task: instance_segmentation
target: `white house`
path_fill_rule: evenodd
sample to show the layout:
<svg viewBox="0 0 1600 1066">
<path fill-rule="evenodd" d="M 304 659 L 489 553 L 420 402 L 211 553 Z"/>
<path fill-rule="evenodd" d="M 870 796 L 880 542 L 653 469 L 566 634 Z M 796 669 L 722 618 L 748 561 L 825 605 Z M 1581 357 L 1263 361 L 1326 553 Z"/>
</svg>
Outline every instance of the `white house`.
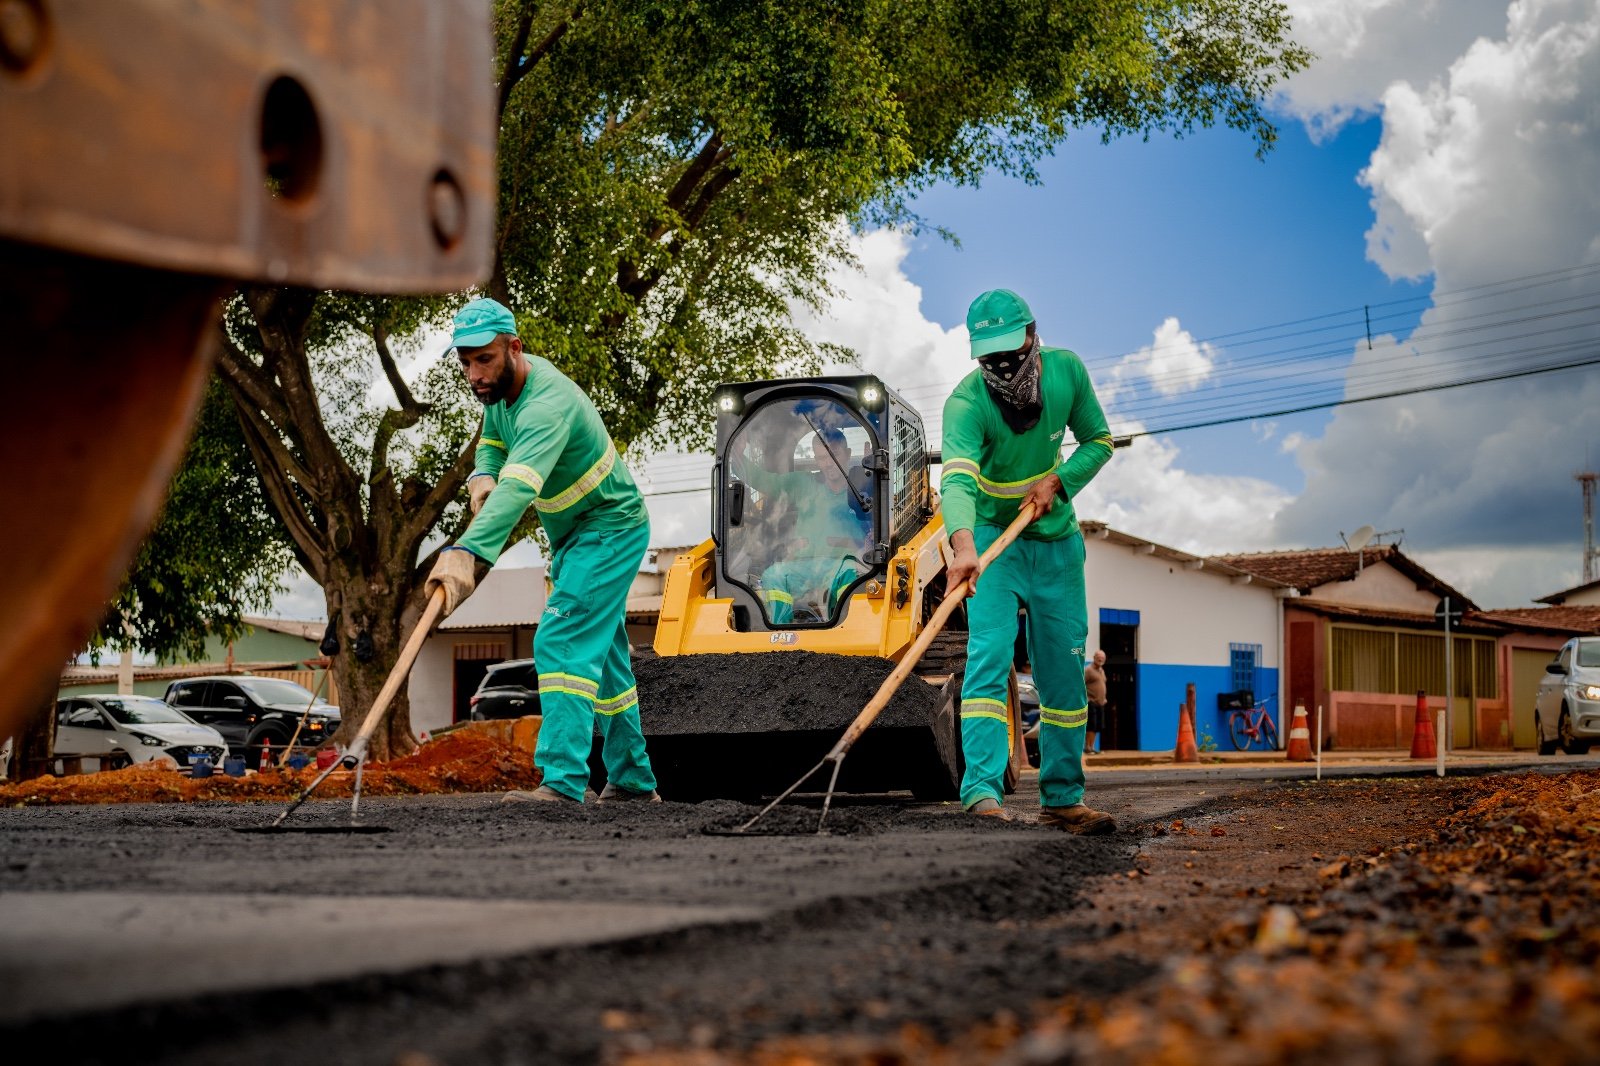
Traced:
<svg viewBox="0 0 1600 1066">
<path fill-rule="evenodd" d="M 1115 530 L 1101 522 L 1082 521 L 1086 552 L 1085 578 L 1089 613 L 1088 652 L 1106 651 L 1110 711 L 1100 747 L 1165 751 L 1175 745 L 1179 710 L 1189 683 L 1196 685 L 1196 731 L 1227 745 L 1227 713 L 1219 709 L 1219 696 L 1248 689 L 1259 702 L 1270 699 L 1274 716 L 1281 719 L 1282 612 L 1284 599 L 1295 593 L 1281 582 Z"/>
<path fill-rule="evenodd" d="M 497 662 L 531 656 L 534 630 L 545 606 L 547 592 L 545 567 L 492 569 L 471 597 L 439 625 L 423 645 L 408 681 L 413 730 L 419 731 L 436 729 L 468 717 L 470 700 L 488 667 Z"/>
</svg>

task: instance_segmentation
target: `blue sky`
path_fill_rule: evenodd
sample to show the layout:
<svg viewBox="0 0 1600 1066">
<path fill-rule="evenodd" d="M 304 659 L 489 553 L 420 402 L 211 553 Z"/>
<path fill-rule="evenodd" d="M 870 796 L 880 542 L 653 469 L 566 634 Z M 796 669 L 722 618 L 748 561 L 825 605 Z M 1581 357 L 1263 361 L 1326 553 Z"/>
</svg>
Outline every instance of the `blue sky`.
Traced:
<svg viewBox="0 0 1600 1066">
<path fill-rule="evenodd" d="M 1427 284 L 1389 279 L 1366 258 L 1364 232 L 1371 223 L 1370 193 L 1356 181 L 1378 143 L 1382 122 L 1369 116 L 1315 145 L 1300 121 L 1280 119 L 1280 139 L 1264 159 L 1256 159 L 1251 140 L 1234 130 L 1206 130 L 1182 139 L 1120 140 L 1105 146 L 1092 136 L 1078 136 L 1040 167 L 1040 185 L 1011 180 L 989 181 L 981 189 L 941 187 L 921 196 L 915 207 L 930 223 L 956 232 L 960 247 L 931 235 L 915 239 L 904 265 L 905 276 L 923 290 L 923 314 L 949 327 L 959 324 L 976 287 L 1012 287 L 1029 299 L 1047 342 L 1073 348 L 1090 363 L 1118 356 L 1151 343 L 1152 330 L 1170 315 L 1198 339 L 1426 293 Z M 1189 469 L 1201 473 L 1234 473 L 1241 469 L 1241 452 L 1251 452 L 1250 471 L 1299 492 L 1305 479 L 1291 456 L 1258 446 L 1257 434 L 1248 425 L 1188 432 L 1180 438 Z M 1319 433 L 1332 415 L 1318 412 L 1282 421 L 1281 432 Z"/>
</svg>

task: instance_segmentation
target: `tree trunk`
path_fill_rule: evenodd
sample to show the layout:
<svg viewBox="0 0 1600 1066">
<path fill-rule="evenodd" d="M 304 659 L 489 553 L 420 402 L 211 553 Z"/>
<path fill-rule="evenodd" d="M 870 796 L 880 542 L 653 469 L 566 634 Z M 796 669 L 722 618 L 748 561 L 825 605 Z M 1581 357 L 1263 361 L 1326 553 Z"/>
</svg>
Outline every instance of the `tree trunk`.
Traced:
<svg viewBox="0 0 1600 1066">
<path fill-rule="evenodd" d="M 355 569 L 334 565 L 324 586 L 330 619 L 335 619 L 341 650 L 334 660 L 334 677 L 338 689 L 342 719 L 334 740 L 348 747 L 362 728 L 406 641 L 420 618 L 424 599 L 408 573 L 396 580 L 390 574 L 371 577 Z M 371 760 L 381 762 L 404 756 L 419 747 L 410 725 L 409 683 L 402 683 L 367 748 Z"/>
<path fill-rule="evenodd" d="M 59 677 L 51 676 L 46 687 L 36 699 L 30 701 L 37 709 L 26 717 L 13 739 L 12 752 L 7 772 L 11 781 L 26 780 L 52 772 L 55 725 L 56 694 Z"/>
</svg>

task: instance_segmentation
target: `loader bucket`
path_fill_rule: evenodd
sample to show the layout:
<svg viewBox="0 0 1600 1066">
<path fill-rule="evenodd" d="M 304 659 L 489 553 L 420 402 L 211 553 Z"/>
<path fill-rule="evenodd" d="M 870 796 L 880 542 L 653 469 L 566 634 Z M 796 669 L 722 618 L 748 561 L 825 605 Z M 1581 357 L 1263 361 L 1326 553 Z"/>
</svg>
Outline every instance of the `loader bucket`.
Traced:
<svg viewBox="0 0 1600 1066">
<path fill-rule="evenodd" d="M 749 801 L 779 793 L 825 756 L 893 669 L 894 663 L 877 657 L 790 651 L 785 652 L 668 656 L 636 662 L 642 726 L 661 795 L 667 800 L 693 802 L 717 797 Z M 841 766 L 839 790 L 858 794 L 908 791 L 926 800 L 955 798 L 958 786 L 958 722 L 952 684 L 938 688 L 914 676 L 906 680 L 874 724 L 858 740 Z M 801 791 L 823 791 L 825 780 Z"/>
</svg>

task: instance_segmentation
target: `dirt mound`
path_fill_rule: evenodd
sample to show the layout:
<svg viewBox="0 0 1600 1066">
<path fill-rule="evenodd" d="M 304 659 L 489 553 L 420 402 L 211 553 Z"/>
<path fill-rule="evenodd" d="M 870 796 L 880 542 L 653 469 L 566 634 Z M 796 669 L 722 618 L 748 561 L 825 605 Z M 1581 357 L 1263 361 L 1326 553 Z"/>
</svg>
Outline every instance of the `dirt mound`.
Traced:
<svg viewBox="0 0 1600 1066">
<path fill-rule="evenodd" d="M 0 786 L 0 802 L 9 805 L 49 805 L 163 802 L 288 800 L 299 793 L 319 773 L 313 766 L 301 770 L 273 769 L 237 779 L 221 775 L 197 779 L 169 769 L 135 766 L 128 769 L 62 777 L 46 777 Z M 481 731 L 462 729 L 429 742 L 413 754 L 385 764 L 370 765 L 363 770 L 363 795 L 379 796 L 500 791 L 537 786 L 540 779 L 530 751 L 515 747 Z M 354 772 L 338 770 L 316 791 L 319 798 L 349 797 L 353 790 Z"/>
<path fill-rule="evenodd" d="M 634 665 L 646 735 L 695 734 L 844 729 L 875 694 L 896 664 L 876 657 L 796 651 L 754 654 L 713 654 L 642 659 Z M 875 727 L 922 726 L 938 704 L 939 690 L 914 675 L 903 683 L 875 723 Z"/>
</svg>

